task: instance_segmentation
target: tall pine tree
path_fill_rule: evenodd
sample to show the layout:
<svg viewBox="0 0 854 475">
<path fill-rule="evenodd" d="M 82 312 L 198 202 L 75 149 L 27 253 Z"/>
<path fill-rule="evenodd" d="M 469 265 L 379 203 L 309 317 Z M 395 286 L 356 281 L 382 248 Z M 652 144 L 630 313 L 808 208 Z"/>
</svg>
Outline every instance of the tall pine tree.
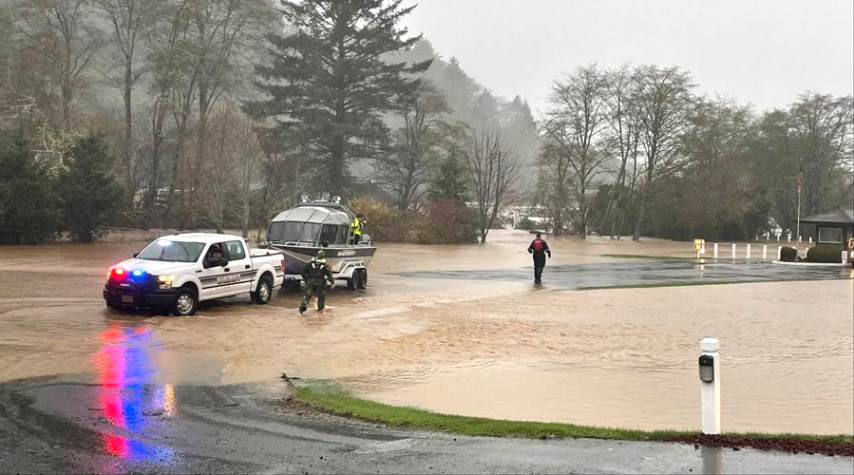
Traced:
<svg viewBox="0 0 854 475">
<path fill-rule="evenodd" d="M 95 135 L 79 139 L 72 148 L 66 159 L 68 166 L 60 172 L 58 183 L 58 194 L 60 199 L 63 229 L 68 230 L 77 241 L 89 243 L 93 241 L 99 228 L 110 223 L 119 216 L 122 206 L 122 198 L 124 191 L 113 173 L 114 158 L 108 153 L 106 144 L 101 136 Z"/>
<path fill-rule="evenodd" d="M 385 54 L 408 49 L 419 40 L 420 36 L 406 38 L 408 30 L 398 24 L 414 7 L 401 8 L 402 0 L 282 0 L 284 16 L 294 31 L 286 36 L 272 35 L 268 37 L 271 44 L 272 62 L 256 66 L 256 72 L 265 80 L 258 85 L 271 97 L 268 101 L 249 105 L 249 111 L 260 116 L 275 116 L 280 135 L 302 145 L 307 163 L 311 164 L 311 188 L 340 195 L 347 190 L 350 176 L 348 166 L 350 160 L 370 157 L 387 144 L 389 132 L 382 119 L 382 113 L 393 109 L 392 98 L 413 84 L 407 75 L 422 72 L 429 67 L 430 61 L 413 64 L 384 62 L 381 58 Z"/>
</svg>

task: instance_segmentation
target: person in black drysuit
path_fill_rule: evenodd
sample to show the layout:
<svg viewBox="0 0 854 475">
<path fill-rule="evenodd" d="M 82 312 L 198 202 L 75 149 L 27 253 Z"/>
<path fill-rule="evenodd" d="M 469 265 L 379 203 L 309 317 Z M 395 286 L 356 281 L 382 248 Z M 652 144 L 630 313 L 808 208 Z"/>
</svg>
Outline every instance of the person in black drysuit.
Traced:
<svg viewBox="0 0 854 475">
<path fill-rule="evenodd" d="M 306 311 L 312 295 L 317 298 L 317 310 L 322 312 L 325 307 L 326 289 L 326 280 L 330 285 L 330 289 L 334 289 L 335 284 L 333 275 L 326 262 L 326 255 L 324 250 L 320 250 L 315 258 L 312 259 L 305 267 L 302 273 L 303 280 L 305 281 L 305 292 L 304 297 L 299 308 L 299 313 L 302 314 Z"/>
<path fill-rule="evenodd" d="M 541 284 L 542 273 L 546 263 L 546 255 L 551 258 L 551 252 L 545 240 L 541 239 L 541 234 L 537 232 L 535 241 L 534 239 L 528 248 L 528 252 L 533 255 L 534 269 L 534 280 L 535 284 Z"/>
</svg>

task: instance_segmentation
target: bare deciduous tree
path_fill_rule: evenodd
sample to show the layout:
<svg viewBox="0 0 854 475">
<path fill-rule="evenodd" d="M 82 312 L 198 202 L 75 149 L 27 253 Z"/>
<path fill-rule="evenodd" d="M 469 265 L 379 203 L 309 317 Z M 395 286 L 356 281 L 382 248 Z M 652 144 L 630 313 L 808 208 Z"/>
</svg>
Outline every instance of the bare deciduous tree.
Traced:
<svg viewBox="0 0 854 475">
<path fill-rule="evenodd" d="M 136 181 L 130 176 L 132 157 L 135 148 L 133 138 L 133 92 L 135 85 L 148 68 L 148 62 L 142 62 L 143 56 L 137 54 L 139 45 L 155 22 L 160 19 L 164 9 L 164 0 L 95 0 L 95 5 L 104 15 L 112 27 L 112 45 L 118 53 L 114 63 L 122 72 L 121 79 L 114 80 L 122 91 L 124 104 L 124 141 L 119 170 L 125 174 L 124 181 L 131 191 L 136 189 Z"/>
<path fill-rule="evenodd" d="M 587 234 L 590 209 L 589 199 L 598 184 L 598 177 L 604 172 L 603 163 L 608 157 L 601 138 L 607 125 L 606 119 L 607 109 L 606 99 L 607 89 L 607 75 L 595 65 L 581 68 L 561 82 L 557 81 L 552 87 L 551 107 L 545 127 L 544 154 L 548 163 L 552 163 L 559 178 L 553 186 L 569 188 L 567 193 L 560 189 L 551 191 L 558 198 L 571 198 L 577 208 L 570 213 L 577 235 L 583 239 Z M 569 208 L 570 200 L 554 203 L 565 210 Z"/>
<path fill-rule="evenodd" d="M 484 244 L 489 231 L 493 226 L 501 208 L 511 202 L 515 196 L 515 187 L 520 171 L 519 161 L 513 149 L 508 145 L 499 131 L 495 130 L 471 129 L 465 140 L 463 154 L 469 173 L 477 207 L 478 227 Z"/>
<path fill-rule="evenodd" d="M 92 60 L 101 43 L 101 34 L 92 21 L 92 7 L 91 0 L 38 0 L 20 3 L 18 16 L 23 34 L 28 38 L 37 56 L 33 60 L 42 63 L 49 72 L 49 77 L 45 78 L 41 85 L 44 97 L 51 99 L 41 106 L 48 108 L 55 136 L 61 136 L 73 127 L 74 109 L 85 87 L 86 75 Z"/>
<path fill-rule="evenodd" d="M 612 239 L 620 237 L 628 212 L 631 207 L 638 176 L 639 128 L 636 115 L 633 109 L 633 91 L 630 71 L 627 66 L 618 70 L 609 72 L 607 102 L 609 107 L 607 119 L 610 126 L 607 142 L 612 155 L 618 157 L 614 180 L 609 191 L 608 201 L 600 229 L 604 231 L 606 227 Z"/>
<path fill-rule="evenodd" d="M 632 240 L 639 240 L 648 206 L 655 191 L 655 186 L 658 179 L 669 176 L 676 171 L 684 164 L 679 153 L 679 139 L 687 124 L 693 98 L 691 92 L 693 85 L 688 73 L 675 67 L 665 68 L 649 65 L 637 67 L 632 77 L 635 89 L 634 109 L 640 130 L 639 141 L 644 160 L 642 171 L 644 186 Z"/>
<path fill-rule="evenodd" d="M 449 126 L 442 121 L 442 115 L 451 112 L 443 96 L 427 83 L 419 81 L 414 87 L 398 97 L 396 101 L 397 108 L 396 115 L 403 125 L 394 132 L 392 151 L 379 161 L 379 170 L 383 180 L 390 191 L 396 196 L 398 209 L 402 211 L 420 203 L 427 191 L 426 186 L 429 181 L 436 148 L 449 132 Z"/>
<path fill-rule="evenodd" d="M 854 118 L 854 101 L 851 96 L 836 98 L 830 95 L 806 93 L 790 109 L 790 130 L 796 145 L 796 155 L 803 167 L 803 210 L 808 214 L 822 212 L 822 196 L 826 195 L 833 183 L 833 175 L 840 171 L 849 172 L 854 165 L 854 161 L 851 157 L 854 150 L 854 127 L 851 122 Z"/>
</svg>

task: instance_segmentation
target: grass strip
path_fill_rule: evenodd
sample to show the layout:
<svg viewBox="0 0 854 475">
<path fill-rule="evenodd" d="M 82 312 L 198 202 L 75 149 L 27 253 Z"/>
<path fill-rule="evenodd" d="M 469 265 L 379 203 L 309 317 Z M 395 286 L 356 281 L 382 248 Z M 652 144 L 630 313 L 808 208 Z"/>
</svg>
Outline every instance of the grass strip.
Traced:
<svg viewBox="0 0 854 475">
<path fill-rule="evenodd" d="M 703 280 L 699 281 L 666 282 L 656 283 L 628 284 L 623 285 L 603 286 L 599 286 L 579 287 L 578 290 L 591 290 L 614 289 L 652 288 L 663 287 L 701 286 L 706 285 L 721 285 L 747 283 L 752 283 L 769 282 L 767 281 L 763 281 L 747 282 L 730 280 L 716 281 Z"/>
<path fill-rule="evenodd" d="M 718 436 L 702 436 L 696 432 L 669 430 L 643 430 L 597 427 L 571 424 L 504 420 L 442 414 L 414 408 L 393 406 L 354 397 L 334 385 L 309 385 L 296 388 L 295 400 L 320 411 L 370 422 L 385 424 L 391 426 L 427 430 L 473 436 L 536 438 L 591 438 L 636 441 L 686 442 L 696 440 L 702 442 L 705 437 L 714 437 L 740 441 L 740 446 L 762 446 L 751 441 L 807 441 L 831 445 L 833 454 L 854 454 L 854 436 L 846 435 L 735 433 Z"/>
</svg>

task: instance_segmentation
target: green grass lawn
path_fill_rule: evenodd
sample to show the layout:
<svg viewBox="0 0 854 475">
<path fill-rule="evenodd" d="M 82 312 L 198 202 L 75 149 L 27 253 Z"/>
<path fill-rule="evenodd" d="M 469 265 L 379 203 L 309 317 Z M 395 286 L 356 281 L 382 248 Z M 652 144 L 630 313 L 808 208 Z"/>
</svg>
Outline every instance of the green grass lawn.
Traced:
<svg viewBox="0 0 854 475">
<path fill-rule="evenodd" d="M 572 424 L 517 421 L 441 414 L 413 408 L 392 406 L 354 397 L 334 386 L 322 385 L 309 385 L 296 388 L 295 399 L 318 410 L 360 420 L 386 424 L 390 426 L 437 431 L 472 436 L 539 438 L 590 438 L 641 441 L 672 441 L 681 437 L 698 435 L 697 432 L 666 430 L 651 431 L 576 425 Z M 725 435 L 752 438 L 793 438 L 808 440 L 849 443 L 854 442 L 854 436 L 846 435 L 779 434 L 750 433 L 738 434 L 728 433 Z"/>
</svg>

